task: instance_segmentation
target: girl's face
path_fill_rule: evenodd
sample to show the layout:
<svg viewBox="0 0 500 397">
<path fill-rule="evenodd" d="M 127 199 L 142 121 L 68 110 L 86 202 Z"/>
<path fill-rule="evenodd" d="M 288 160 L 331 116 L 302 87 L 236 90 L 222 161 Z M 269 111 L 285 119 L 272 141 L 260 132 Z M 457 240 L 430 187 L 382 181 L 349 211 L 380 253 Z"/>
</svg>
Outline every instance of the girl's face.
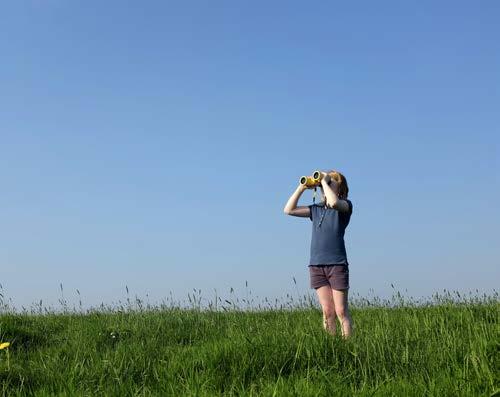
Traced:
<svg viewBox="0 0 500 397">
<path fill-rule="evenodd" d="M 338 189 L 338 185 L 334 179 L 331 179 L 331 181 L 329 184 L 329 185 L 334 192 L 338 195 L 339 194 Z M 322 186 L 320 185 L 321 196 L 321 200 L 324 202 L 326 201 L 326 197 Z"/>
<path fill-rule="evenodd" d="M 338 186 L 337 182 L 333 179 L 332 178 L 329 184 L 329 185 L 334 192 L 338 195 L 339 191 L 338 190 Z M 324 195 L 323 187 L 320 184 L 321 192 Z"/>
</svg>

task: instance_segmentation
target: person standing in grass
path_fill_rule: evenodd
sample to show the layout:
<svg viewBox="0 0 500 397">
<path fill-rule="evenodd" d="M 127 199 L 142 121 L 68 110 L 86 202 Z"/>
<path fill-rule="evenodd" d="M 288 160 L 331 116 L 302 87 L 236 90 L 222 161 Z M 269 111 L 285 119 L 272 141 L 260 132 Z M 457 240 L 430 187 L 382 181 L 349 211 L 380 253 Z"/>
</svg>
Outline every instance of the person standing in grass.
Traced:
<svg viewBox="0 0 500 397">
<path fill-rule="evenodd" d="M 303 192 L 309 188 L 300 183 L 285 205 L 284 212 L 289 215 L 309 218 L 312 222 L 312 235 L 311 239 L 309 271 L 310 275 L 310 287 L 316 291 L 323 314 L 323 328 L 334 336 L 336 332 L 336 316 L 340 321 L 343 338 L 348 338 L 352 333 L 353 323 L 348 306 L 349 268 L 344 239 L 344 234 L 352 213 L 352 203 L 348 198 L 348 186 L 345 176 L 334 170 L 326 172 L 321 172 L 321 203 L 304 206 L 297 206 L 298 201 Z"/>
</svg>

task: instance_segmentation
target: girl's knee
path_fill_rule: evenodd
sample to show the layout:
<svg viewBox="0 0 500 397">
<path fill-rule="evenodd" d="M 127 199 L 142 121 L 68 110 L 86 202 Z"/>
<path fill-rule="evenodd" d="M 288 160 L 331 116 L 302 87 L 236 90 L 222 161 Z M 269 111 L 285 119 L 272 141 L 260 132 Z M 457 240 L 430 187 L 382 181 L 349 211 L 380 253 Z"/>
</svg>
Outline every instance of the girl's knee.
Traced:
<svg viewBox="0 0 500 397">
<path fill-rule="evenodd" d="M 323 307 L 323 316 L 326 318 L 331 318 L 336 316 L 336 312 L 334 307 Z"/>
<path fill-rule="evenodd" d="M 336 314 L 341 320 L 349 315 L 347 308 L 343 307 L 335 308 Z"/>
</svg>

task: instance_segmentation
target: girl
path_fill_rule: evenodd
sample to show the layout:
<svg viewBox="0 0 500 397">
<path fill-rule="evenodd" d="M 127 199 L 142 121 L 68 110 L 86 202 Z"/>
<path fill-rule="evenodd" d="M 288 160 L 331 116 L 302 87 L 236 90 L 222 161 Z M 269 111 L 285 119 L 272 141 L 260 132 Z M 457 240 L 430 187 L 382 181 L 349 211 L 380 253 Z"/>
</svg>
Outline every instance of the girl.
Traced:
<svg viewBox="0 0 500 397">
<path fill-rule="evenodd" d="M 323 312 L 323 328 L 334 336 L 336 332 L 336 315 L 340 319 L 343 338 L 351 336 L 353 324 L 348 305 L 349 269 L 344 240 L 344 232 L 349 223 L 352 212 L 352 202 L 347 199 L 348 193 L 348 187 L 346 179 L 341 173 L 331 169 L 326 173 L 321 171 L 321 203 L 307 206 L 296 206 L 301 194 L 309 187 L 299 185 L 286 204 L 284 210 L 285 214 L 301 217 L 308 217 L 312 222 L 312 232 L 309 269 L 310 275 L 310 287 L 315 289 Z"/>
</svg>

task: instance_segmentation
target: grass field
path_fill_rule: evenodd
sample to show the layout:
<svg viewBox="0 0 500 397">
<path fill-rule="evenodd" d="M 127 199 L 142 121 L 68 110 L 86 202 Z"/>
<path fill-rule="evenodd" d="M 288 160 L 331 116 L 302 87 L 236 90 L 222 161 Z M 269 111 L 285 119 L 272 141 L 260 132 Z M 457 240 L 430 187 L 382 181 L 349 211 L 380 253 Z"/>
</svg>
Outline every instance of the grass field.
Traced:
<svg viewBox="0 0 500 397">
<path fill-rule="evenodd" d="M 360 299 L 349 303 L 354 324 L 354 335 L 348 340 L 326 334 L 322 327 L 322 315 L 316 303 L 310 299 L 285 305 L 279 302 L 256 310 L 243 310 L 233 301 L 216 299 L 209 309 L 200 309 L 195 293 L 189 298 L 192 308 L 170 305 L 146 306 L 139 300 L 112 307 L 102 306 L 91 310 L 69 309 L 63 301 L 62 310 L 35 308 L 16 312 L 3 303 L 0 318 L 0 342 L 11 342 L 11 347 L 0 351 L 0 374 L 3 395 L 12 396 L 18 395 L 43 396 L 49 395 L 176 396 L 211 396 L 215 395 L 270 396 L 492 396 L 500 389 L 500 341 L 499 322 L 500 306 L 497 292 L 493 296 L 455 297 L 448 292 L 424 303 L 405 300 L 399 293 L 390 301 Z"/>
</svg>

